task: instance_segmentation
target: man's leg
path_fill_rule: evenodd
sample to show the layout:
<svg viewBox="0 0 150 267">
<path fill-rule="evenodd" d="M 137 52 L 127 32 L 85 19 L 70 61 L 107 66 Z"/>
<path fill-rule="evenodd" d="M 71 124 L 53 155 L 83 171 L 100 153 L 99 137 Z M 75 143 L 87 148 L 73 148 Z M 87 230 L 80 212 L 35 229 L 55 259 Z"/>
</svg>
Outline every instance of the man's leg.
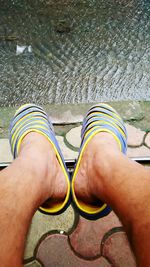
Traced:
<svg viewBox="0 0 150 267">
<path fill-rule="evenodd" d="M 138 266 L 145 267 L 150 267 L 150 170 L 129 159 L 119 151 L 118 145 L 112 135 L 108 133 L 99 133 L 90 141 L 85 150 L 83 156 L 75 182 L 75 189 L 76 195 L 79 199 L 90 202 L 94 201 L 95 199 L 99 199 L 109 204 L 120 218 L 125 228 L 131 245 L 137 260 Z"/>
<path fill-rule="evenodd" d="M 150 229 L 149 225 L 150 219 L 149 201 L 150 197 L 149 181 L 150 171 L 131 161 L 120 153 L 117 145 L 111 135 L 100 133 L 95 136 L 89 144 L 84 154 L 76 181 L 75 187 L 77 196 L 83 199 L 84 192 L 86 200 L 90 202 L 97 198 L 101 199 L 111 205 L 122 221 L 124 225 L 138 262 L 139 266 L 150 266 L 149 251 L 149 243 Z M 19 156 L 12 165 L 0 173 L 1 186 L 0 203 L 1 207 L 0 222 L 0 241 L 1 245 L 0 260 L 2 266 L 21 266 L 22 262 L 25 240 L 32 216 L 39 205 L 49 197 L 53 198 L 57 201 L 58 199 L 63 198 L 67 190 L 67 186 L 64 182 L 63 175 L 52 148 L 48 141 L 42 136 L 36 133 L 30 133 L 23 139 Z M 62 185 L 58 188 L 58 184 Z"/>
<path fill-rule="evenodd" d="M 45 137 L 37 133 L 30 133 L 23 139 L 19 155 L 9 167 L 0 172 L 0 264 L 4 267 L 18 267 L 22 266 L 23 256 L 27 232 L 33 215 L 38 207 L 46 200 L 50 197 L 56 201 L 63 199 L 66 194 L 67 189 L 67 185 L 60 166 L 59 165 L 52 147 Z"/>
</svg>

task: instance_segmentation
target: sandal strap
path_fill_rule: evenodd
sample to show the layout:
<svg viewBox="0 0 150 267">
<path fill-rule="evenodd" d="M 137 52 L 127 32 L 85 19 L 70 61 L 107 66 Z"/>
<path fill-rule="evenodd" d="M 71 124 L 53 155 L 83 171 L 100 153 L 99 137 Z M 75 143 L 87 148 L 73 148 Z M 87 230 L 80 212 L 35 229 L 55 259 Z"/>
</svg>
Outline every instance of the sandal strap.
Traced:
<svg viewBox="0 0 150 267">
<path fill-rule="evenodd" d="M 103 131 L 112 133 L 116 138 L 120 144 L 121 146 L 121 151 L 125 154 L 127 150 L 127 131 L 126 129 L 123 121 L 119 114 L 111 107 L 107 104 L 101 103 L 90 108 L 90 109 L 87 113 L 84 119 L 82 128 L 81 133 L 81 150 L 84 145 L 84 144 L 90 136 L 92 134 L 93 136 L 94 132 L 94 131 L 99 132 Z"/>
<path fill-rule="evenodd" d="M 95 125 L 99 125 L 100 123 L 111 124 L 113 126 L 117 127 L 120 132 L 121 130 L 121 132 L 126 138 L 126 131 L 124 125 L 120 122 L 111 118 L 105 117 L 104 119 L 104 116 L 100 114 L 99 116 L 92 118 L 91 118 L 85 122 L 85 123 L 82 127 L 82 131 L 81 136 L 83 139 L 83 136 L 85 133 L 87 131 L 92 127 Z"/>
<path fill-rule="evenodd" d="M 15 115 L 10 124 L 10 136 L 9 141 L 10 139 L 10 144 L 13 156 L 16 158 L 18 154 L 20 146 L 20 141 L 24 138 L 27 133 L 32 132 L 38 132 L 44 135 L 48 140 L 54 144 L 62 160 L 64 166 L 66 170 L 67 172 L 67 170 L 63 156 L 57 141 L 52 124 L 48 118 L 48 117 L 43 108 L 34 104 L 27 104 L 19 108 L 19 109 L 15 114 Z"/>
</svg>

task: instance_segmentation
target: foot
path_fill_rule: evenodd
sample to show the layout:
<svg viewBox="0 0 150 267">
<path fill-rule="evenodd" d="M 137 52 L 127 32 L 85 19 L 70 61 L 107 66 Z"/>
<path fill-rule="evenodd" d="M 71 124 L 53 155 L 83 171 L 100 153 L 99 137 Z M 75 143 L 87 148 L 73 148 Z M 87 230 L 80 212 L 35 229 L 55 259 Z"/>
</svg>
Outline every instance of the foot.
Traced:
<svg viewBox="0 0 150 267">
<path fill-rule="evenodd" d="M 83 154 L 77 175 L 75 179 L 74 187 L 76 196 L 79 199 L 87 203 L 91 204 L 99 199 L 100 199 L 105 202 L 104 178 L 105 180 L 107 176 L 110 176 L 111 170 L 111 163 L 109 159 L 111 159 L 111 155 L 115 155 L 116 153 L 120 153 L 119 145 L 112 135 L 106 132 L 103 132 L 96 134 L 88 144 Z M 97 187 L 95 187 L 95 183 L 97 186 L 97 182 L 96 179 L 98 179 L 99 186 L 101 194 L 100 196 L 98 190 L 97 192 Z"/>
<path fill-rule="evenodd" d="M 32 133 L 27 134 L 23 140 L 21 144 L 20 151 L 19 150 L 18 160 L 24 160 L 27 164 L 27 165 L 32 171 L 36 181 L 39 183 L 39 194 L 41 191 L 41 203 L 45 202 L 49 198 L 54 202 L 60 201 L 64 199 L 66 195 L 67 191 L 67 184 L 65 176 L 59 163 L 56 157 L 55 151 L 49 141 L 45 137 L 40 134 L 35 132 L 30 132 Z"/>
</svg>

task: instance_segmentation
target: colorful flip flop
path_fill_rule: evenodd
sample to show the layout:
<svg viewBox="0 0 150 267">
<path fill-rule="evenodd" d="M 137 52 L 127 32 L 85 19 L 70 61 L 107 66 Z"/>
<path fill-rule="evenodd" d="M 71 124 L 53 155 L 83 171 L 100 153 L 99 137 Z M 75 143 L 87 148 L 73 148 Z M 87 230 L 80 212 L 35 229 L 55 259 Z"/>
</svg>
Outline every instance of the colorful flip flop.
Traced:
<svg viewBox="0 0 150 267">
<path fill-rule="evenodd" d="M 71 188 L 72 192 L 73 202 L 80 215 L 87 219 L 94 220 L 104 217 L 110 213 L 111 209 L 108 205 L 100 201 L 91 205 L 83 202 L 77 199 L 74 188 L 74 184 L 78 171 L 84 150 L 89 142 L 97 133 L 102 132 L 107 132 L 113 135 L 119 146 L 121 151 L 126 155 L 127 145 L 127 132 L 123 121 L 118 113 L 110 106 L 104 103 L 100 103 L 90 108 L 85 117 L 83 123 L 81 133 L 81 142 L 80 151 L 76 166 L 74 172 L 72 180 L 72 184 Z"/>
<path fill-rule="evenodd" d="M 16 158 L 19 152 L 20 146 L 23 139 L 28 133 L 32 132 L 36 132 L 46 137 L 53 147 L 60 165 L 65 176 L 67 183 L 68 187 L 66 195 L 64 199 L 61 203 L 53 204 L 55 203 L 52 204 L 50 200 L 49 200 L 42 205 L 39 209 L 42 213 L 53 215 L 57 215 L 63 212 L 69 205 L 71 200 L 70 199 L 70 183 L 69 174 L 68 174 L 64 159 L 57 141 L 55 137 L 55 135 L 52 124 L 48 118 L 47 114 L 44 112 L 43 108 L 34 104 L 27 104 L 22 106 L 16 111 L 16 112 L 11 122 L 10 127 L 10 142 L 12 153 L 14 158 Z"/>
</svg>

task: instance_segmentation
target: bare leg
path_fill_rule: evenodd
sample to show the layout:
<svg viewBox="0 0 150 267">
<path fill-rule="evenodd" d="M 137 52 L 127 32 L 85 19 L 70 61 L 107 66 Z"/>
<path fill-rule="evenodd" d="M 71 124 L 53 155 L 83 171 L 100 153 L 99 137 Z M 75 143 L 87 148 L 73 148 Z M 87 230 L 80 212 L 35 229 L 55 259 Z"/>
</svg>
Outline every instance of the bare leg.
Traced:
<svg viewBox="0 0 150 267">
<path fill-rule="evenodd" d="M 0 218 L 0 262 L 2 267 L 18 267 L 22 266 L 23 256 L 26 236 L 33 215 L 36 210 L 44 201 L 50 197 L 56 200 L 64 198 L 67 190 L 67 185 L 62 172 L 50 143 L 41 135 L 37 133 L 29 133 L 24 139 L 21 145 L 19 156 L 11 165 L 0 173 Z M 60 187 L 57 186 L 59 182 Z"/>
<path fill-rule="evenodd" d="M 136 257 L 138 266 L 145 267 L 150 267 L 150 191 L 150 170 L 145 168 L 129 159 L 121 153 L 115 140 L 109 133 L 99 133 L 90 141 L 85 150 L 83 156 L 78 173 L 78 176 L 75 181 L 75 190 L 77 197 L 85 201 L 91 202 L 96 199 L 100 199 L 109 204 L 114 210 L 121 220 L 125 228 L 131 245 Z"/>
</svg>

